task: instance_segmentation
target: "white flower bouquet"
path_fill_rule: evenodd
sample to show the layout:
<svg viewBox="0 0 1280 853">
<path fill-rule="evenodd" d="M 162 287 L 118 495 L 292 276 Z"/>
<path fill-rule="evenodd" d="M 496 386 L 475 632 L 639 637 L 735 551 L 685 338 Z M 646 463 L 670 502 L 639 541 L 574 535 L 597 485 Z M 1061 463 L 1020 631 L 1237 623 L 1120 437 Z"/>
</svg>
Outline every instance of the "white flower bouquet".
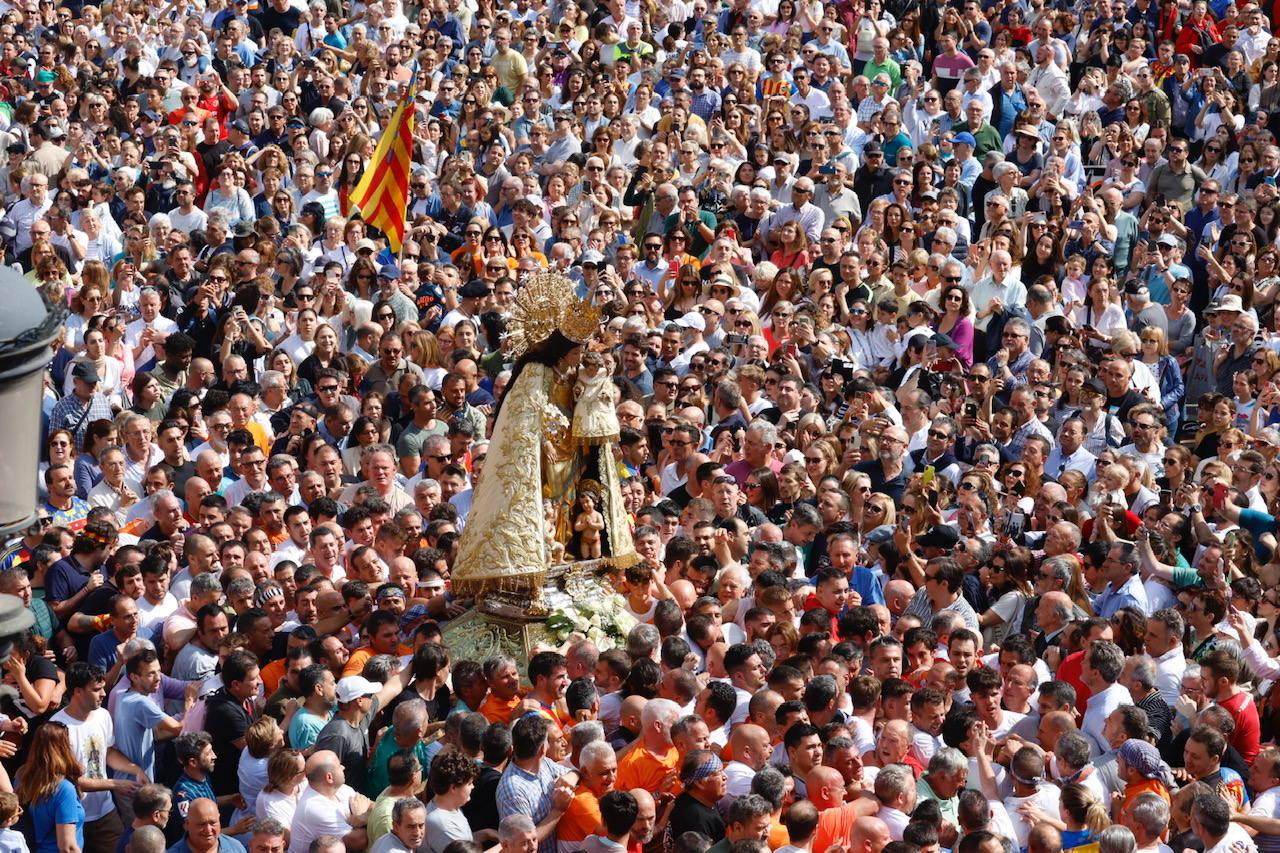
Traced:
<svg viewBox="0 0 1280 853">
<path fill-rule="evenodd" d="M 575 633 L 590 640 L 602 651 L 625 644 L 626 637 L 637 622 L 626 609 L 624 598 L 614 592 L 596 598 L 576 601 L 553 610 L 547 618 L 545 624 L 548 631 L 557 642 L 564 643 Z"/>
</svg>

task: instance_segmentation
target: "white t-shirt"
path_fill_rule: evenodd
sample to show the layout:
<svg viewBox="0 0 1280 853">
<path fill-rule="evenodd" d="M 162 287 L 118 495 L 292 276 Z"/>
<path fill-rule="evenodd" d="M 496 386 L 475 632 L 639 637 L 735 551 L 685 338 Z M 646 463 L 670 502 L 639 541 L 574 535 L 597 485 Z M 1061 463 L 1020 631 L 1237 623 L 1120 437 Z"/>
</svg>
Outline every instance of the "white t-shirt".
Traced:
<svg viewBox="0 0 1280 853">
<path fill-rule="evenodd" d="M 167 592 L 159 604 L 153 604 L 148 601 L 145 596 L 138 598 L 136 603 L 139 611 L 139 634 L 147 636 L 157 623 L 162 622 L 170 615 L 178 610 L 179 602 L 172 592 Z"/>
<path fill-rule="evenodd" d="M 1257 794 L 1248 813 L 1252 815 L 1263 816 L 1273 818 L 1280 817 L 1280 785 Z M 1280 850 L 1280 835 L 1271 835 L 1260 833 L 1253 838 L 1261 853 L 1275 853 Z"/>
<path fill-rule="evenodd" d="M 114 746 L 114 729 L 111 715 L 105 707 L 100 707 L 82 721 L 72 716 L 65 709 L 52 716 L 52 721 L 67 725 L 71 747 L 84 769 L 83 777 L 89 779 L 107 779 L 106 757 L 108 749 Z M 110 791 L 95 791 L 83 795 L 82 801 L 85 811 L 85 822 L 91 822 L 102 818 L 115 808 Z"/>
<path fill-rule="evenodd" d="M 331 835 L 342 838 L 353 829 L 346 819 L 350 813 L 350 803 L 356 792 L 349 786 L 343 785 L 331 799 L 309 788 L 300 795 L 291 828 L 292 832 L 289 853 L 307 853 L 313 840 L 321 835 Z"/>
<path fill-rule="evenodd" d="M 148 325 L 163 335 L 169 335 L 179 330 L 175 322 L 162 315 L 158 315 L 155 319 L 149 323 L 140 318 L 126 325 L 125 344 L 131 348 L 135 348 L 139 345 L 143 331 Z M 140 358 L 135 358 L 135 364 L 140 367 L 155 357 L 155 352 L 153 347 L 149 345 L 142 353 Z"/>
<path fill-rule="evenodd" d="M 270 818 L 278 821 L 285 826 L 291 826 L 295 815 L 300 794 L 306 790 L 307 783 L 304 778 L 298 795 L 292 795 L 277 791 L 260 793 L 256 800 L 255 811 L 257 818 L 261 820 Z"/>
<path fill-rule="evenodd" d="M 1022 805 L 1030 803 L 1049 815 L 1057 815 L 1059 810 L 1059 789 L 1051 784 L 1042 784 L 1034 794 L 1028 797 L 1009 796 L 1004 799 L 1003 803 L 1013 826 L 1016 837 L 1016 848 L 1025 850 L 1032 825 L 1019 810 Z"/>
</svg>

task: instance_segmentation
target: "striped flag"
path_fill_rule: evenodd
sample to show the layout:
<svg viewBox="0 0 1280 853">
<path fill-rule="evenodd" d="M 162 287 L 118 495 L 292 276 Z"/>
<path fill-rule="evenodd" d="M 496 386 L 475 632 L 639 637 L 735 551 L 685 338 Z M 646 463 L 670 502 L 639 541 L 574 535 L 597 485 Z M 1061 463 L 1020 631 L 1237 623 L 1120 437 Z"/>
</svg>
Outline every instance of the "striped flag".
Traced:
<svg viewBox="0 0 1280 853">
<path fill-rule="evenodd" d="M 370 164 L 350 196 L 351 203 L 360 210 L 364 221 L 383 232 L 387 238 L 392 252 L 399 253 L 404 238 L 406 209 L 409 190 L 414 110 L 415 85 L 407 86 L 405 96 L 393 114 L 377 146 Z"/>
</svg>

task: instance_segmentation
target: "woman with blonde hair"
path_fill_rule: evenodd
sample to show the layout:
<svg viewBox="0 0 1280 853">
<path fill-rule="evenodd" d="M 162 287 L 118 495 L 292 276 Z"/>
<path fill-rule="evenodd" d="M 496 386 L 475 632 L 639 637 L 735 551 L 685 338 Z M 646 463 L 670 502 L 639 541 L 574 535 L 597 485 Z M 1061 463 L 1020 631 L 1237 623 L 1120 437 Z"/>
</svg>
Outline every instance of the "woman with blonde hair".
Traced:
<svg viewBox="0 0 1280 853">
<path fill-rule="evenodd" d="M 1096 835 L 1111 825 L 1110 817 L 1097 794 L 1084 784 L 1074 782 L 1062 787 L 1059 798 L 1059 812 L 1057 816 L 1050 815 L 1031 802 L 1021 805 L 1021 816 L 1032 823 L 1046 823 L 1058 829 L 1062 839 L 1061 850 L 1068 851 L 1085 846 L 1096 840 Z"/>
<path fill-rule="evenodd" d="M 443 379 L 448 371 L 444 363 L 444 356 L 436 335 L 431 332 L 424 330 L 415 335 L 410 346 L 410 359 L 421 368 L 428 387 L 438 390 Z"/>
<path fill-rule="evenodd" d="M 1156 378 L 1161 395 L 1161 404 L 1165 414 L 1167 434 L 1176 438 L 1180 418 L 1181 404 L 1185 397 L 1185 385 L 1180 367 L 1176 359 L 1170 355 L 1164 330 L 1154 325 L 1148 325 L 1139 334 L 1140 360 L 1149 367 Z M 1270 350 L 1260 350 L 1255 356 L 1255 371 L 1258 354 L 1273 359 L 1280 365 L 1280 356 Z"/>
<path fill-rule="evenodd" d="M 259 820 L 274 819 L 287 827 L 291 825 L 295 815 L 298 799 L 305 787 L 305 760 L 301 752 L 295 749 L 283 748 L 272 754 L 267 762 L 267 781 L 256 801 L 255 811 Z"/>
<path fill-rule="evenodd" d="M 860 524 L 860 532 L 863 536 L 878 527 L 885 525 L 891 525 L 896 523 L 896 515 L 894 503 L 889 496 L 879 493 L 873 493 L 865 502 L 864 509 Z"/>
<path fill-rule="evenodd" d="M 839 462 L 839 454 L 834 444 L 825 438 L 818 438 L 807 445 L 804 449 L 804 462 L 806 473 L 811 481 L 816 485 L 821 482 L 824 477 L 837 474 Z"/>
</svg>

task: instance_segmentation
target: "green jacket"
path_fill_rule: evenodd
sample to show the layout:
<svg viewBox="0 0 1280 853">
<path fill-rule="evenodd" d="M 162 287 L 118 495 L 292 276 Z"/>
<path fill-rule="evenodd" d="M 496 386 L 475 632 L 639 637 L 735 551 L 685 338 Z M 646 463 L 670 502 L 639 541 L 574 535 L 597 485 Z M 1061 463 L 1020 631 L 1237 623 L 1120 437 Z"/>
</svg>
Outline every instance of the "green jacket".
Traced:
<svg viewBox="0 0 1280 853">
<path fill-rule="evenodd" d="M 974 157 L 980 161 L 989 151 L 1003 151 L 1002 139 L 998 131 L 993 125 L 986 123 L 975 129 L 967 123 L 954 125 L 952 129 L 957 133 L 967 131 L 973 135 L 976 143 Z"/>
</svg>

